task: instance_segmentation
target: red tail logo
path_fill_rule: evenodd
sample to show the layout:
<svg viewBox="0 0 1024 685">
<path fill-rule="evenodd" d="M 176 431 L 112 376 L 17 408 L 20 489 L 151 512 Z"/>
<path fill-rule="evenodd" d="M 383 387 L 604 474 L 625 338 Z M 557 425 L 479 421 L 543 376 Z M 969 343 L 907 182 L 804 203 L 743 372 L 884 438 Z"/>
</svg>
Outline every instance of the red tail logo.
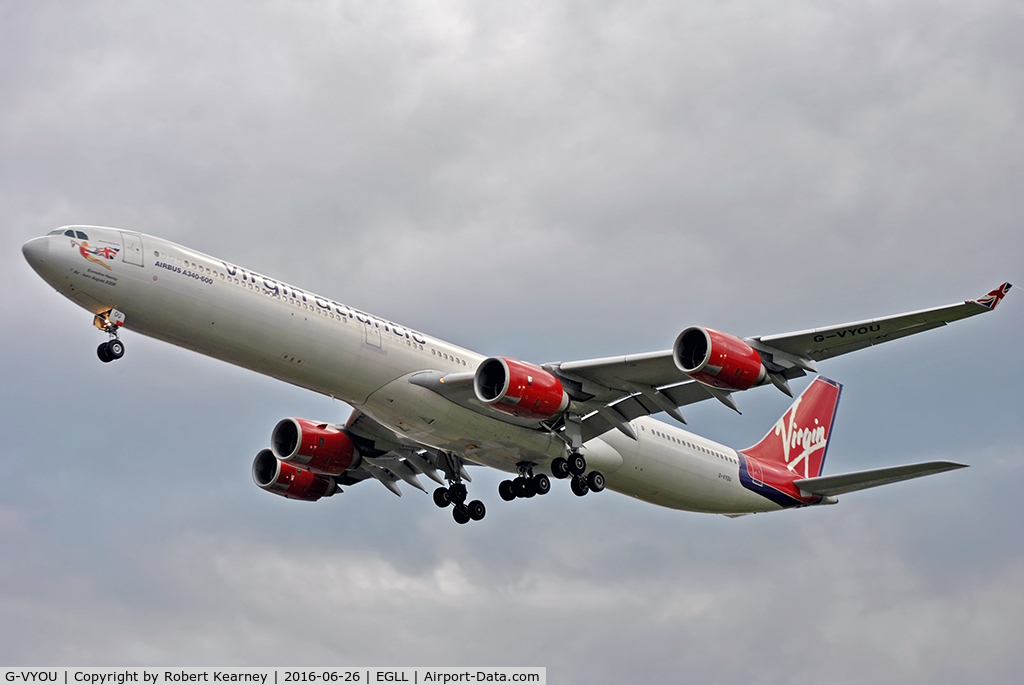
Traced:
<svg viewBox="0 0 1024 685">
<path fill-rule="evenodd" d="M 817 377 L 801 395 L 763 439 L 755 445 L 741 452 L 745 455 L 753 458 L 776 471 L 781 467 L 790 473 L 790 479 L 816 477 L 821 474 L 842 385 L 823 377 Z"/>
</svg>

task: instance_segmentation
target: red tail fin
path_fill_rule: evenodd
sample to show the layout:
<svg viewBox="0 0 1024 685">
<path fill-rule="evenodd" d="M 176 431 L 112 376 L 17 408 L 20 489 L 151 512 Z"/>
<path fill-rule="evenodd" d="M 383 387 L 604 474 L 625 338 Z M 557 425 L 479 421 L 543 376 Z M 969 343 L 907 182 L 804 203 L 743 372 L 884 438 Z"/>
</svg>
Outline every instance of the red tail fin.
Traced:
<svg viewBox="0 0 1024 685">
<path fill-rule="evenodd" d="M 810 478 L 819 476 L 824 462 L 841 391 L 841 384 L 819 375 L 796 400 L 768 434 L 758 444 L 740 451 L 762 463 L 785 467 L 798 478 Z"/>
</svg>

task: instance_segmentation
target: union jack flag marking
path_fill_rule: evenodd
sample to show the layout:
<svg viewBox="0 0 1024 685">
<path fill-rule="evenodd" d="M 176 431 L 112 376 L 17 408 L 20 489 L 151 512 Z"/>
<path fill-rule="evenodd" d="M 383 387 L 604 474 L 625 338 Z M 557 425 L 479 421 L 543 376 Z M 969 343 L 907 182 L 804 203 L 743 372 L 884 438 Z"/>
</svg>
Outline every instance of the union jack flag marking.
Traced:
<svg viewBox="0 0 1024 685">
<path fill-rule="evenodd" d="M 999 303 L 1008 292 L 1012 286 L 1009 282 L 1003 284 L 991 291 L 985 296 L 977 300 L 977 303 L 993 311 Z"/>
</svg>

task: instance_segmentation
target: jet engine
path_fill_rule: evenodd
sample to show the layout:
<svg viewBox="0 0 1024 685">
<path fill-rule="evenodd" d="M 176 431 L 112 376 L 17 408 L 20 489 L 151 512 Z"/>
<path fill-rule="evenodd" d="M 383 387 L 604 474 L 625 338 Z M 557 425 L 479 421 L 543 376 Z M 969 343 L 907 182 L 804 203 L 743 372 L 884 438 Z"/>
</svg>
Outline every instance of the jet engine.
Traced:
<svg viewBox="0 0 1024 685">
<path fill-rule="evenodd" d="M 477 399 L 495 409 L 514 416 L 542 420 L 558 415 L 568 407 L 570 399 L 558 378 L 538 366 L 509 358 L 491 357 L 480 364 L 475 374 L 474 389 Z"/>
<path fill-rule="evenodd" d="M 689 327 L 678 336 L 673 347 L 673 359 L 676 366 L 684 373 L 703 384 L 728 390 L 745 390 L 766 381 L 767 372 L 758 353 L 741 339 L 712 329 L 701 327 Z"/>
<path fill-rule="evenodd" d="M 257 454 L 252 467 L 253 479 L 257 486 L 267 491 L 287 498 L 308 501 L 316 501 L 323 497 L 330 497 L 341 490 L 332 477 L 316 474 L 307 469 L 298 468 L 288 463 L 280 461 L 270 449 L 264 449 Z"/>
<path fill-rule="evenodd" d="M 326 424 L 298 418 L 287 418 L 280 421 L 273 430 L 271 438 L 271 449 L 275 457 L 283 462 L 323 475 L 340 475 L 350 468 L 358 456 L 355 447 L 347 433 Z"/>
</svg>

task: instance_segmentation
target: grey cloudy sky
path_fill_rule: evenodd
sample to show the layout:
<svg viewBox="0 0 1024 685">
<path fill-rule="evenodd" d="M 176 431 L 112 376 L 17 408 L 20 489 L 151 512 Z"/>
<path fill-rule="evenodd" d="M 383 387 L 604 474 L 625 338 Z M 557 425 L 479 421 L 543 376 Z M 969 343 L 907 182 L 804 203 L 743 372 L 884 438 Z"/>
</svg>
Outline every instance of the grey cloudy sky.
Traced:
<svg viewBox="0 0 1024 685">
<path fill-rule="evenodd" d="M 345 405 L 128 333 L 126 358 L 108 367 L 97 362 L 89 315 L 49 290 L 21 258 L 20 243 L 64 223 L 103 224 L 157 234 L 481 351 L 543 361 L 664 349 L 685 326 L 704 323 L 744 335 L 792 330 L 975 298 L 1006 279 L 1023 285 L 1024 13 L 1016 2 L 535 2 L 366 2 L 0 3 L 0 267 L 6 275 L 0 464 L 0 663 L 6 665 L 544 665 L 552 682 L 789 683 L 801 678 L 840 683 L 1017 682 L 1024 627 L 1024 451 L 1021 293 L 1014 291 L 993 315 L 821 365 L 846 387 L 826 473 L 931 459 L 966 460 L 969 470 L 843 497 L 840 506 L 730 520 L 655 508 L 612 493 L 577 500 L 562 486 L 545 498 L 503 504 L 493 493 L 499 476 L 479 472 L 473 483 L 490 508 L 485 522 L 460 528 L 415 490 L 399 499 L 371 482 L 313 506 L 278 499 L 253 486 L 248 467 L 281 416 L 344 420 Z M 761 388 L 742 397 L 743 417 L 707 404 L 689 410 L 690 429 L 740 448 L 755 441 L 789 405 L 784 395 Z"/>
</svg>

